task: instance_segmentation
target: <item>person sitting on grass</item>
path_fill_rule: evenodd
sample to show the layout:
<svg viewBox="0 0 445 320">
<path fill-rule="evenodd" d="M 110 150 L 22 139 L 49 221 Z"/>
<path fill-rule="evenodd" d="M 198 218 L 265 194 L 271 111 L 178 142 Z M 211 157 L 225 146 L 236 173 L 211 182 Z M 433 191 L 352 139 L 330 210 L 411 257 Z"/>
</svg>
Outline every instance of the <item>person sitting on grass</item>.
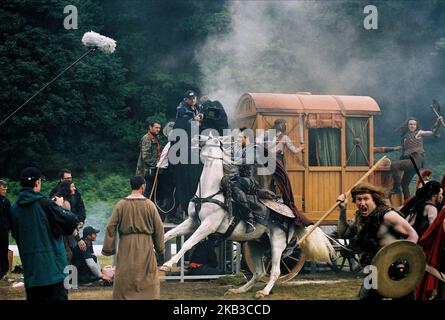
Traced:
<svg viewBox="0 0 445 320">
<path fill-rule="evenodd" d="M 78 276 L 78 281 L 79 285 L 89 285 L 95 282 L 99 283 L 100 280 L 103 280 L 107 282 L 111 280 L 107 276 L 102 274 L 100 264 L 94 252 L 93 247 L 93 243 L 97 238 L 97 234 L 100 231 L 90 226 L 86 226 L 83 231 L 83 241 L 87 244 L 87 248 L 84 252 L 78 247 L 73 248 L 73 256 L 72 261 L 73 265 L 77 268 Z"/>
<path fill-rule="evenodd" d="M 211 235 L 208 238 L 200 242 L 195 246 L 190 259 L 189 275 L 218 275 L 223 273 L 218 267 L 218 262 L 217 257 L 215 251 L 216 244 L 216 240 Z"/>
</svg>

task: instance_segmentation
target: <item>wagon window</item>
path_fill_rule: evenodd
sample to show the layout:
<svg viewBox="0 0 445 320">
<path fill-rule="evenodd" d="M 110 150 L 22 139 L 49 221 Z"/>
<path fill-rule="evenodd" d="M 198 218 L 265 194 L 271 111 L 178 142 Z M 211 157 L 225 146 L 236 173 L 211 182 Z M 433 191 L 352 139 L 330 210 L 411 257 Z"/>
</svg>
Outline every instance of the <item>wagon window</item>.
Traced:
<svg viewBox="0 0 445 320">
<path fill-rule="evenodd" d="M 318 128 L 316 129 L 309 129 L 309 166 L 341 166 L 341 130 L 336 128 Z"/>
<path fill-rule="evenodd" d="M 347 166 L 369 166 L 369 118 L 347 118 L 346 123 L 346 148 Z"/>
</svg>

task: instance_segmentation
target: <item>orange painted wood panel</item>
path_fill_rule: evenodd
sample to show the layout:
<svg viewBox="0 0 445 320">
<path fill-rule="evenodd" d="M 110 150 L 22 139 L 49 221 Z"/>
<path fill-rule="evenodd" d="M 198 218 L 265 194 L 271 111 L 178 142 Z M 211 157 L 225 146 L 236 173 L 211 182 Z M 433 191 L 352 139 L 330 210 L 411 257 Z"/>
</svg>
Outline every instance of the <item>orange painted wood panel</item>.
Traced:
<svg viewBox="0 0 445 320">
<path fill-rule="evenodd" d="M 289 178 L 291 183 L 294 199 L 296 205 L 298 209 L 302 210 L 303 205 L 302 200 L 303 202 L 304 188 L 304 171 L 288 171 Z"/>
<path fill-rule="evenodd" d="M 321 211 L 325 211 L 329 209 L 336 200 L 341 190 L 341 176 L 340 172 L 308 172 L 308 190 L 305 190 L 305 211 L 308 212 Z"/>
</svg>

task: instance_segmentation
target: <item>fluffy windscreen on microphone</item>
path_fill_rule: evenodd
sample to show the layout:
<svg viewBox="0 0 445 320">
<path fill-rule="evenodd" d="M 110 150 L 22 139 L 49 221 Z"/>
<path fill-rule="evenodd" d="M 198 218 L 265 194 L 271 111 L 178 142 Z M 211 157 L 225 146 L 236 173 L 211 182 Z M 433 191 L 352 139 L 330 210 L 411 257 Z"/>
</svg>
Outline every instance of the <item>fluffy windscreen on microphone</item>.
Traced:
<svg viewBox="0 0 445 320">
<path fill-rule="evenodd" d="M 116 47 L 116 41 L 112 39 L 92 31 L 88 32 L 87 32 L 83 35 L 82 42 L 85 46 L 90 47 L 95 47 L 107 54 L 110 54 L 114 52 Z"/>
</svg>

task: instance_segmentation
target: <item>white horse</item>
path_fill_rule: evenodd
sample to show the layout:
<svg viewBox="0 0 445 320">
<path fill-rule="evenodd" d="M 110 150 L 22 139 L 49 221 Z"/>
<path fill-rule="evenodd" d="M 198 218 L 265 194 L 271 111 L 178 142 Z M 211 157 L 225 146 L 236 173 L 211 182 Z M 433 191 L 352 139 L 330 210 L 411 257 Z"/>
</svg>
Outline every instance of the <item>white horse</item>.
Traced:
<svg viewBox="0 0 445 320">
<path fill-rule="evenodd" d="M 269 294 L 280 275 L 280 262 L 282 254 L 287 245 L 287 240 L 295 236 L 300 237 L 312 227 L 304 228 L 291 224 L 288 234 L 276 224 L 271 222 L 266 226 L 256 223 L 256 231 L 246 234 L 246 227 L 244 221 L 240 221 L 227 240 L 238 241 L 247 241 L 254 266 L 253 277 L 244 285 L 236 289 L 229 289 L 227 293 L 232 294 L 244 293 L 251 289 L 255 283 L 261 279 L 266 273 L 263 257 L 267 249 L 258 240 L 265 232 L 269 239 L 272 256 L 270 279 L 266 286 L 255 294 L 255 298 L 259 299 Z M 163 265 L 159 270 L 169 272 L 173 265 L 177 263 L 186 252 L 209 235 L 217 232 L 224 234 L 228 228 L 232 218 L 224 208 L 216 203 L 203 201 L 198 215 L 195 211 L 195 206 L 193 202 L 189 203 L 187 219 L 179 225 L 165 234 L 165 242 L 179 236 L 193 233 L 183 245 L 179 252 Z M 230 158 L 226 155 L 222 146 L 223 137 L 217 138 L 207 137 L 207 141 L 201 152 L 201 157 L 204 161 L 204 168 L 200 178 L 200 183 L 196 192 L 196 197 L 213 199 L 224 202 L 224 197 L 220 190 L 220 183 L 223 176 L 223 162 L 230 163 Z M 301 249 L 308 260 L 323 262 L 330 262 L 330 256 L 334 250 L 330 242 L 321 229 L 317 228 L 301 245 Z"/>
</svg>

